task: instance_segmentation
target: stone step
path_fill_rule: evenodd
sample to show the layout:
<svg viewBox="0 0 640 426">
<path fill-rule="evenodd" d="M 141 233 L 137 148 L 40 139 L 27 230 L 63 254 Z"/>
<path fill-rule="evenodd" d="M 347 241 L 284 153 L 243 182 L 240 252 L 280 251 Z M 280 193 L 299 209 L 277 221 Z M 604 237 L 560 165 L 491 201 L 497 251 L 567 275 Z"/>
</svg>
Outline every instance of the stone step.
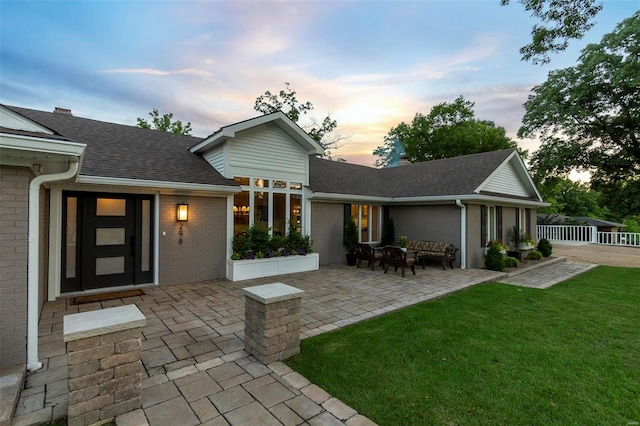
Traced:
<svg viewBox="0 0 640 426">
<path fill-rule="evenodd" d="M 6 367 L 4 366 L 0 367 L 0 426 L 10 426 L 19 399 L 20 393 L 24 385 L 26 374 L 26 365 L 21 365 Z"/>
</svg>

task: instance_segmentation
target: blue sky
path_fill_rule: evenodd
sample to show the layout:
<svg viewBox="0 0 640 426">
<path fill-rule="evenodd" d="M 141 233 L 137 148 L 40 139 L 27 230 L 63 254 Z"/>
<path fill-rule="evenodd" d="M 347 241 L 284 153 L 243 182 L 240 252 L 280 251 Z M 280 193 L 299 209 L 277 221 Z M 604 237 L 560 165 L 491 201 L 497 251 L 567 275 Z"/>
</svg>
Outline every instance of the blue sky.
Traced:
<svg viewBox="0 0 640 426">
<path fill-rule="evenodd" d="M 569 50 L 553 57 L 549 66 L 537 66 L 520 60 L 519 48 L 528 42 L 533 21 L 517 2 L 503 8 L 498 0 L 410 1 L 4 1 L 0 1 L 0 103 L 50 111 L 59 106 L 72 109 L 74 115 L 132 125 L 155 107 L 185 122 L 191 121 L 195 136 L 206 136 L 222 126 L 258 115 L 253 109 L 254 100 L 266 90 L 279 91 L 289 81 L 301 100 L 312 102 L 316 109 L 300 121 L 303 126 L 330 113 L 338 122 L 337 133 L 346 138 L 333 154 L 354 163 L 372 165 L 376 158 L 372 154 L 392 126 L 411 120 L 417 111 L 426 114 L 436 103 L 451 102 L 460 95 L 475 103 L 476 117 L 497 122 L 514 139 L 524 111 L 522 106 L 534 85 L 543 83 L 550 70 L 575 65 L 581 49 L 612 31 L 617 23 L 633 14 L 640 4 L 637 0 L 606 0 L 595 26 L 584 39 L 572 42 Z M 539 144 L 534 140 L 517 140 L 521 146 L 534 151 Z"/>
</svg>

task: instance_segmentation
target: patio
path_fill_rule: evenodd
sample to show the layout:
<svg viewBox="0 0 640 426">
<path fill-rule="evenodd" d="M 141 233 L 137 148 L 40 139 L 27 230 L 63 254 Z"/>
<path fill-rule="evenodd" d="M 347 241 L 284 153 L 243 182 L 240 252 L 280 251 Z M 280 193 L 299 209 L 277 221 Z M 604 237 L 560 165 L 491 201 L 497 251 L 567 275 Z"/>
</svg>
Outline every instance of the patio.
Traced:
<svg viewBox="0 0 640 426">
<path fill-rule="evenodd" d="M 244 299 L 242 288 L 274 282 L 281 282 L 304 290 L 301 309 L 301 338 L 309 337 L 478 284 L 495 280 L 506 275 L 486 270 L 462 269 L 443 271 L 435 266 L 416 269 L 416 275 L 399 276 L 401 272 L 384 274 L 381 270 L 334 265 L 323 267 L 318 271 L 236 282 L 219 280 L 163 287 L 147 287 L 143 296 L 73 306 L 65 299 L 45 303 L 40 320 L 40 357 L 44 367 L 29 375 L 15 414 L 13 425 L 36 424 L 67 415 L 67 362 L 62 334 L 63 315 L 135 303 L 148 319 L 143 331 L 142 358 L 143 365 L 142 398 L 143 409 L 118 417 L 117 424 L 185 425 L 308 424 L 332 424 L 367 425 L 370 421 L 281 363 L 264 366 L 243 350 L 244 316 Z"/>
</svg>

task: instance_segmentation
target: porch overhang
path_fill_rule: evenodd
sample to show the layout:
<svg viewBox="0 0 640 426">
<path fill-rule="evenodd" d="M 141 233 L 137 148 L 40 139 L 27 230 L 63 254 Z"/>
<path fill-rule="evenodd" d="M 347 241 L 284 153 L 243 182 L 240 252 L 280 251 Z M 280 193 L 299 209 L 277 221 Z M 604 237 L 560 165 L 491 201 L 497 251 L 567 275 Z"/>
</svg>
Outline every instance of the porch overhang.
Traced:
<svg viewBox="0 0 640 426">
<path fill-rule="evenodd" d="M 184 182 L 162 181 L 134 179 L 84 175 L 79 175 L 76 182 L 80 184 L 121 187 L 144 189 L 158 192 L 169 195 L 182 195 L 205 196 L 211 197 L 214 196 L 226 196 L 241 192 L 243 190 L 238 186 L 214 185 Z"/>
</svg>

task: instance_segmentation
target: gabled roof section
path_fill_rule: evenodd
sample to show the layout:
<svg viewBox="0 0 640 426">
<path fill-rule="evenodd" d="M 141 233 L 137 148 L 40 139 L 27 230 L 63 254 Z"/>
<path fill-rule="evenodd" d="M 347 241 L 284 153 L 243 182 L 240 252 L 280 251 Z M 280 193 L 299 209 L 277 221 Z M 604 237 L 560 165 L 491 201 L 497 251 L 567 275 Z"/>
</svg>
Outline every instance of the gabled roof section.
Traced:
<svg viewBox="0 0 640 426">
<path fill-rule="evenodd" d="M 481 185 L 479 185 L 475 192 L 479 193 L 492 194 L 496 193 L 542 201 L 542 197 L 538 190 L 520 156 L 518 155 L 516 150 L 512 150 L 512 153 L 505 159 Z"/>
<path fill-rule="evenodd" d="M 324 154 L 323 148 L 301 128 L 281 111 L 276 112 L 253 118 L 223 127 L 211 135 L 190 147 L 190 151 L 194 153 L 203 153 L 223 143 L 236 137 L 237 133 L 268 123 L 272 123 L 276 125 L 306 150 L 308 154 L 312 155 L 314 154 L 319 155 Z"/>
<path fill-rule="evenodd" d="M 0 105 L 0 122 L 4 133 L 20 134 L 20 132 L 24 132 L 23 135 L 30 136 L 43 137 L 40 135 L 47 135 L 51 136 L 55 135 L 54 131 L 2 105 Z"/>
<path fill-rule="evenodd" d="M 314 193 L 347 195 L 365 197 L 382 197 L 391 202 L 408 202 L 412 200 L 421 200 L 466 197 L 495 196 L 538 202 L 542 202 L 541 198 L 515 150 L 501 150 L 380 169 L 314 158 L 310 158 L 310 188 Z M 524 196 L 501 191 L 496 193 L 483 192 L 482 190 L 501 167 L 509 167 L 513 169 L 523 168 L 512 176 L 518 181 L 511 184 L 519 185 L 522 180 L 530 192 Z"/>
<path fill-rule="evenodd" d="M 200 140 L 199 138 L 98 121 L 65 114 L 46 112 L 11 106 L 4 106 L 9 110 L 70 140 L 81 142 L 87 145 L 78 180 L 87 179 L 123 182 L 130 181 L 139 182 L 139 186 L 145 186 L 147 182 L 156 182 L 160 185 L 167 184 L 200 187 L 220 186 L 240 188 L 233 180 L 225 178 L 209 165 L 201 156 L 192 154 L 188 148 Z"/>
</svg>

